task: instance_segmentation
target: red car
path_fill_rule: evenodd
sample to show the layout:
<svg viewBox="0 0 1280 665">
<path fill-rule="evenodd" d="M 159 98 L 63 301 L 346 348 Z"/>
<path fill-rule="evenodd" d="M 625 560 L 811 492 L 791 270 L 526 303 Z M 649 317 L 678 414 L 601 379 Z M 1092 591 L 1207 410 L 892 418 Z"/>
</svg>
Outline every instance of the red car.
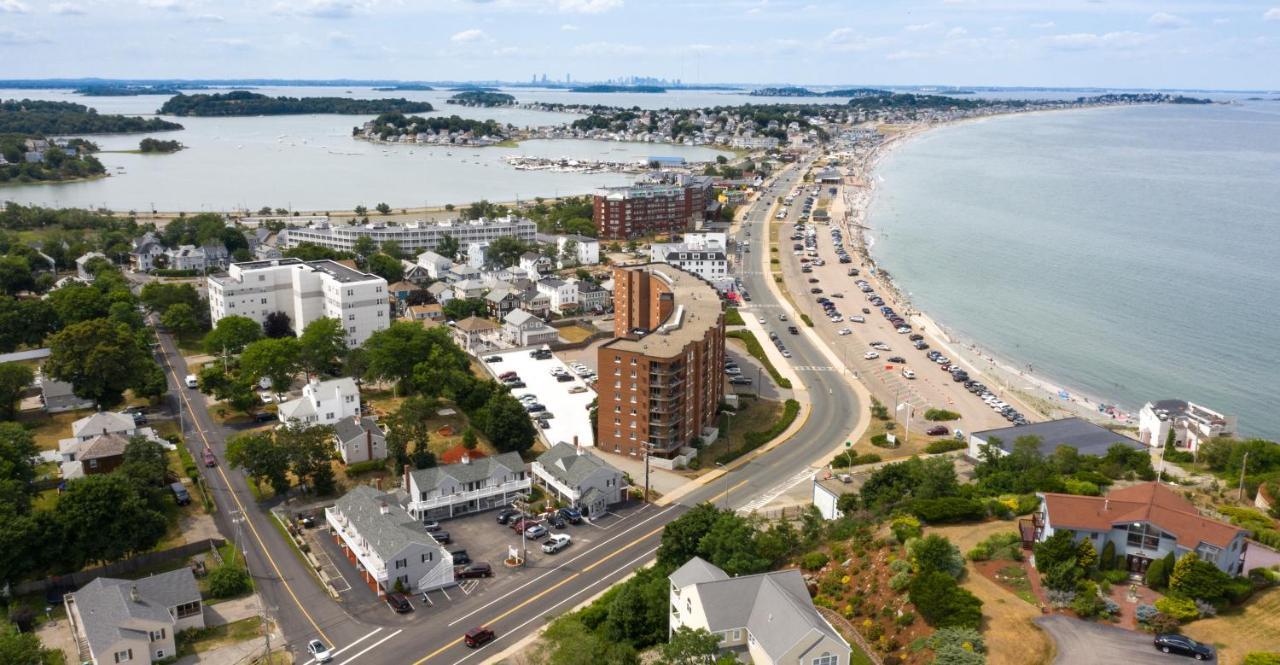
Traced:
<svg viewBox="0 0 1280 665">
<path fill-rule="evenodd" d="M 464 637 L 464 642 L 467 647 L 472 648 L 478 648 L 495 639 L 495 634 L 491 629 L 484 627 L 478 627 L 468 630 Z"/>
<path fill-rule="evenodd" d="M 209 447 L 205 447 L 202 452 L 203 461 L 206 467 L 212 467 L 216 466 L 216 459 L 212 451 Z"/>
<path fill-rule="evenodd" d="M 929 428 L 926 432 L 926 434 L 932 436 L 940 436 L 947 435 L 949 431 L 948 427 L 943 425 L 939 425 Z"/>
</svg>

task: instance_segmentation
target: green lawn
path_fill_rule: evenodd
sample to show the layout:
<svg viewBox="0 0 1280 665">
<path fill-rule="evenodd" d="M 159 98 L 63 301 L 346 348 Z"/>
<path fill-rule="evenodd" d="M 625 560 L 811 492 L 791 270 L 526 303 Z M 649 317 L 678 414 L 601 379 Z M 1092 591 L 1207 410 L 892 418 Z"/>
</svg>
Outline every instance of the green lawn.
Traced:
<svg viewBox="0 0 1280 665">
<path fill-rule="evenodd" d="M 177 635 L 177 648 L 179 657 L 197 654 L 231 644 L 261 637 L 262 619 L 259 617 L 251 617 L 224 625 L 184 631 Z"/>
<path fill-rule="evenodd" d="M 727 337 L 738 339 L 744 343 L 748 352 L 758 361 L 762 364 L 779 387 L 790 389 L 792 385 L 790 381 L 781 375 L 765 353 L 761 345 L 752 332 L 745 330 L 736 330 L 725 333 Z"/>
</svg>

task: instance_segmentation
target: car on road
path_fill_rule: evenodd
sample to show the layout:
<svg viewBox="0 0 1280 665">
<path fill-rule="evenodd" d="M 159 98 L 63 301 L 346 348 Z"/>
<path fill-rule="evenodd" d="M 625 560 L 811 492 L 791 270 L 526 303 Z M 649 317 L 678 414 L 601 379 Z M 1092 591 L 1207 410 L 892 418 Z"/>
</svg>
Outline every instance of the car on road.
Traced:
<svg viewBox="0 0 1280 665">
<path fill-rule="evenodd" d="M 1214 647 L 1197 641 L 1185 636 L 1176 634 L 1162 634 L 1154 636 L 1154 646 L 1163 653 L 1189 656 L 1197 660 L 1213 660 L 1216 654 Z"/>
<path fill-rule="evenodd" d="M 569 546 L 572 537 L 568 534 L 555 534 L 546 542 L 542 546 L 543 553 L 552 554 L 558 552 Z"/>
<path fill-rule="evenodd" d="M 504 380 L 502 381 L 510 380 L 519 378 L 517 372 L 513 371 L 508 371 L 502 373 L 498 375 L 499 380 Z"/>
<path fill-rule="evenodd" d="M 575 386 L 572 388 L 570 388 L 568 392 L 571 394 L 578 394 L 582 393 L 587 392 L 587 388 L 583 386 Z"/>
<path fill-rule="evenodd" d="M 873 360 L 879 358 L 879 354 L 875 351 L 869 351 L 864 354 L 864 359 Z"/>
<path fill-rule="evenodd" d="M 766 320 L 764 316 L 757 316 L 757 322 L 761 324 L 765 324 Z"/>
<path fill-rule="evenodd" d="M 784 348 L 781 349 L 781 354 L 784 358 L 788 358 L 792 357 L 792 355 L 790 351 Z"/>
<path fill-rule="evenodd" d="M 202 458 L 203 462 L 206 467 L 212 467 L 216 466 L 216 459 L 212 450 L 206 446 L 202 451 Z"/>
<path fill-rule="evenodd" d="M 795 326 L 788 326 L 788 332 L 793 335 L 798 335 L 799 333 L 798 328 Z"/>
<path fill-rule="evenodd" d="M 525 529 L 524 535 L 529 538 L 536 539 L 542 538 L 549 533 L 546 527 L 540 524 L 534 524 Z"/>
<path fill-rule="evenodd" d="M 913 370 L 907 368 L 903 368 L 902 372 L 902 376 L 907 379 L 915 379 L 916 375 Z"/>
<path fill-rule="evenodd" d="M 311 639 L 307 646 L 307 652 L 313 657 L 315 662 L 320 663 L 330 662 L 334 658 L 330 648 L 318 639 Z"/>
<path fill-rule="evenodd" d="M 788 318 L 786 314 L 779 314 L 778 316 L 778 320 L 784 322 L 788 321 Z"/>
<path fill-rule="evenodd" d="M 943 425 L 937 425 L 926 430 L 926 434 L 930 436 L 944 436 L 948 434 L 949 430 L 947 426 Z"/>
<path fill-rule="evenodd" d="M 483 562 L 474 562 L 467 565 L 458 572 L 457 576 L 464 579 L 477 578 L 485 578 L 493 576 L 493 571 L 490 564 Z"/>
<path fill-rule="evenodd" d="M 407 597 L 403 593 L 393 592 L 386 595 L 386 602 L 393 611 L 397 613 L 407 613 L 413 611 L 413 608 Z"/>
<path fill-rule="evenodd" d="M 198 387 L 198 380 L 195 374 L 187 374 L 184 380 L 187 387 L 193 389 Z"/>
<path fill-rule="evenodd" d="M 892 356 L 887 359 L 890 363 L 902 364 L 906 364 L 906 359 L 900 356 Z"/>
<path fill-rule="evenodd" d="M 503 357 L 496 355 L 492 355 L 485 358 L 485 362 L 490 363 L 490 364 L 494 363 L 503 362 Z"/>
<path fill-rule="evenodd" d="M 478 648 L 494 640 L 496 635 L 491 629 L 484 627 L 477 627 L 468 630 L 464 637 L 464 644 L 469 648 Z"/>
<path fill-rule="evenodd" d="M 837 331 L 838 334 L 842 336 L 848 335 L 852 334 L 850 329 L 846 327 L 847 328 L 842 328 Z"/>
<path fill-rule="evenodd" d="M 748 377 L 739 376 L 735 376 L 729 379 L 729 383 L 732 385 L 752 385 L 752 379 Z"/>
</svg>

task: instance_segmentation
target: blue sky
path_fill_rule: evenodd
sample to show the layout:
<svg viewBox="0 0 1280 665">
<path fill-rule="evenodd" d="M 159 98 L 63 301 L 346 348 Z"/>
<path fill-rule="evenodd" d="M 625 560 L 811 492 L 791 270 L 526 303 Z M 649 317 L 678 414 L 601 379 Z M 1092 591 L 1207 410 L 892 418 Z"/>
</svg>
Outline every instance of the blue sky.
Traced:
<svg viewBox="0 0 1280 665">
<path fill-rule="evenodd" d="M 804 84 L 906 84 L 1184 87 L 1280 89 L 1280 2 L 1097 0 L 849 0 L 844 2 L 761 0 L 0 0 L 0 78 L 71 76 L 470 79 L 524 80 L 545 73 L 553 79 L 596 80 L 632 74 L 681 79 L 687 82 L 784 82 Z"/>
</svg>

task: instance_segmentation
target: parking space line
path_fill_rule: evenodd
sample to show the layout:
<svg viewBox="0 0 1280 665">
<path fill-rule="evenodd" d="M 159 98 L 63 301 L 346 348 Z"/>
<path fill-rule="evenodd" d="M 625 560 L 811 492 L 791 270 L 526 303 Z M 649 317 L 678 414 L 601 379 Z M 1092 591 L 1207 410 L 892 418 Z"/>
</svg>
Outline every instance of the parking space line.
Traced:
<svg viewBox="0 0 1280 665">
<path fill-rule="evenodd" d="M 422 600 L 427 603 L 428 607 L 434 607 L 434 603 L 430 600 L 429 596 L 429 592 L 423 592 L 421 596 Z"/>
<path fill-rule="evenodd" d="M 361 651 L 353 655 L 344 661 L 344 663 L 349 663 L 368 652 L 401 633 L 404 629 L 399 629 Z"/>
<path fill-rule="evenodd" d="M 606 540 L 591 546 L 577 555 L 552 569 L 505 593 L 504 597 L 498 598 L 452 621 L 448 625 L 453 626 L 486 609 L 497 603 L 502 602 L 507 599 L 510 595 L 538 582 L 544 578 L 557 572 L 578 560 L 654 519 L 675 508 L 672 504 L 642 521 L 636 523 Z"/>
<path fill-rule="evenodd" d="M 438 589 L 442 595 L 444 595 L 447 600 L 452 601 L 452 599 L 443 588 L 439 588 L 441 589 Z"/>
</svg>

